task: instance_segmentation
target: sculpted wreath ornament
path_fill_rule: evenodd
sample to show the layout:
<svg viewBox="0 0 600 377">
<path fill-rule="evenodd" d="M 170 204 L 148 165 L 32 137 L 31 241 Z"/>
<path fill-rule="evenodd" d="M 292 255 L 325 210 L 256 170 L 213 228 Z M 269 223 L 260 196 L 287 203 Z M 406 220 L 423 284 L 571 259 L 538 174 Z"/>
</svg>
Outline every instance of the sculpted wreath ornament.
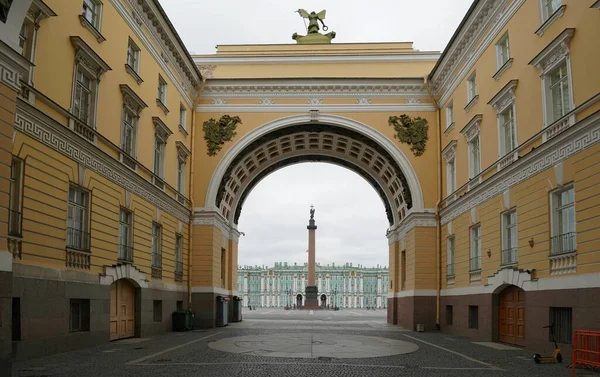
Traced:
<svg viewBox="0 0 600 377">
<path fill-rule="evenodd" d="M 204 138 L 207 143 L 208 156 L 214 156 L 222 149 L 222 145 L 236 136 L 236 129 L 238 124 L 241 124 L 241 119 L 237 116 L 223 115 L 217 122 L 213 117 L 203 123 Z"/>
<path fill-rule="evenodd" d="M 388 122 L 389 125 L 394 127 L 395 132 L 394 138 L 398 139 L 403 143 L 410 145 L 411 150 L 416 157 L 421 156 L 425 151 L 428 138 L 428 124 L 427 120 L 420 117 L 412 118 L 405 114 L 398 116 L 390 116 Z"/>
</svg>

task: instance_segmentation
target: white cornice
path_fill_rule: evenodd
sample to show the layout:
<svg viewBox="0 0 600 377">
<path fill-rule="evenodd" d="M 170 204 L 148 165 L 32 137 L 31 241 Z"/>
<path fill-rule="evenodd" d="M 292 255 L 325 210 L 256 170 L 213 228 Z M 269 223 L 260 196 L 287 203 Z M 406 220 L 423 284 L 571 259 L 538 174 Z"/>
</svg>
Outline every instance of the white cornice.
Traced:
<svg viewBox="0 0 600 377">
<path fill-rule="evenodd" d="M 466 139 L 468 143 L 470 141 L 478 135 L 480 134 L 480 126 L 482 119 L 482 114 L 476 114 L 465 126 L 460 132 Z"/>
<path fill-rule="evenodd" d="M 171 69 L 161 56 L 155 47 L 153 42 L 149 40 L 145 33 L 144 33 L 140 24 L 135 21 L 131 13 L 121 2 L 121 0 L 110 0 L 120 15 L 140 40 L 147 50 L 152 56 L 157 64 L 161 67 L 163 71 L 177 89 L 180 94 L 188 106 L 193 107 L 197 91 L 193 86 L 192 82 L 188 79 L 187 88 L 182 85 L 181 80 L 173 73 Z M 186 77 L 181 71 L 178 75 L 185 79 Z"/>
<path fill-rule="evenodd" d="M 497 1 L 498 5 L 495 9 L 494 13 L 486 18 L 484 27 L 479 26 L 476 37 L 469 38 L 470 45 L 465 49 L 463 44 L 461 51 L 451 50 L 444 58 L 432 79 L 435 89 L 436 97 L 440 98 L 439 104 L 442 108 L 451 97 L 458 86 L 462 82 L 478 60 L 519 9 L 525 2 L 525 0 L 516 0 L 506 9 L 507 0 L 502 1 Z M 482 0 L 482 3 L 490 4 L 495 2 L 495 0 Z M 453 44 L 457 44 L 464 37 L 460 36 Z M 491 25 L 491 30 L 483 35 L 483 30 L 487 30 Z M 483 39 L 480 44 L 475 43 Z M 479 24 L 485 21 L 479 20 Z M 446 65 L 446 71 L 442 70 Z"/>
<path fill-rule="evenodd" d="M 334 79 L 327 79 L 241 79 L 222 79 L 210 80 L 203 89 L 201 98 L 316 98 L 332 97 L 339 98 L 397 98 L 401 97 L 420 98 L 429 98 L 423 79 Z"/>
<path fill-rule="evenodd" d="M 404 54 L 365 55 L 324 55 L 318 56 L 312 55 L 308 56 L 230 56 L 224 57 L 216 55 L 210 56 L 191 56 L 197 65 L 254 64 L 272 64 L 317 63 L 358 63 L 381 62 L 389 62 L 393 63 L 402 62 L 429 61 L 436 61 L 440 57 L 440 53 L 408 53 Z"/>
<path fill-rule="evenodd" d="M 239 233 L 234 227 L 230 227 L 227 223 L 226 219 L 216 211 L 207 211 L 203 210 L 197 211 L 200 209 L 195 207 L 193 218 L 193 225 L 197 226 L 202 225 L 207 225 L 216 227 L 221 231 L 223 236 L 233 240 L 237 242 L 239 238 Z"/>
<path fill-rule="evenodd" d="M 8 45 L 1 41 L 0 42 L 0 82 L 4 84 L 16 92 L 20 91 L 21 86 L 20 81 L 21 77 L 27 77 L 31 64 L 31 63 L 20 54 L 14 50 Z"/>
<path fill-rule="evenodd" d="M 354 104 L 342 105 L 328 105 L 324 104 L 316 105 L 301 104 L 295 105 L 259 105 L 199 105 L 196 109 L 197 112 L 211 113 L 229 112 L 250 113 L 254 113 L 258 112 L 263 113 L 267 112 L 272 113 L 307 113 L 312 110 L 318 110 L 322 112 L 336 113 L 351 112 L 398 112 L 421 111 L 432 112 L 437 110 L 434 104 L 401 104 L 395 105 L 391 104 L 371 105 L 358 105 Z"/>
<path fill-rule="evenodd" d="M 543 49 L 543 50 L 530 61 L 529 64 L 539 69 L 541 73 L 545 73 L 554 66 L 554 64 L 569 53 L 569 48 L 568 46 L 575 33 L 575 29 L 573 28 L 566 29 Z"/>
<path fill-rule="evenodd" d="M 412 212 L 404 219 L 400 223 L 395 229 L 389 231 L 387 235 L 388 241 L 389 244 L 400 240 L 405 237 L 408 232 L 417 227 L 436 227 L 437 225 L 436 215 L 433 213 L 420 213 Z"/>
<path fill-rule="evenodd" d="M 514 102 L 515 98 L 515 94 L 516 88 L 518 84 L 518 80 L 514 79 L 506 84 L 488 103 L 490 105 L 495 109 L 497 113 L 502 112 L 506 107 Z"/>
<path fill-rule="evenodd" d="M 445 224 L 482 203 L 504 192 L 511 187 L 516 185 L 570 157 L 600 142 L 600 111 L 591 115 L 544 143 L 472 189 L 466 194 L 453 201 L 440 211 L 442 224 Z"/>
<path fill-rule="evenodd" d="M 189 223 L 190 211 L 165 193 L 118 161 L 112 158 L 100 149 L 66 127 L 24 101 L 18 100 L 14 126 L 16 130 L 70 158 L 81 165 L 97 173 L 112 182 L 172 215 L 185 223 Z"/>
<path fill-rule="evenodd" d="M 446 161 L 450 160 L 455 157 L 457 142 L 457 140 L 451 140 L 442 151 L 442 155 Z"/>
</svg>

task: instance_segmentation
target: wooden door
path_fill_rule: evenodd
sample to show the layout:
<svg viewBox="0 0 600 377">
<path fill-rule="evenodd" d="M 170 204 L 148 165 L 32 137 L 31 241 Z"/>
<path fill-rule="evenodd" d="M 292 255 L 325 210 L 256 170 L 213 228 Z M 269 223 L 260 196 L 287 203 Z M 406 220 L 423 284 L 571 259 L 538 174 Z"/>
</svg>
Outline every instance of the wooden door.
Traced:
<svg viewBox="0 0 600 377">
<path fill-rule="evenodd" d="M 525 346 L 525 291 L 515 286 L 510 286 L 500 293 L 499 319 L 499 341 L 515 345 Z"/>
<path fill-rule="evenodd" d="M 113 340 L 132 337 L 135 335 L 135 289 L 130 283 L 123 279 L 115 281 L 111 286 L 110 319 L 110 340 Z"/>
</svg>

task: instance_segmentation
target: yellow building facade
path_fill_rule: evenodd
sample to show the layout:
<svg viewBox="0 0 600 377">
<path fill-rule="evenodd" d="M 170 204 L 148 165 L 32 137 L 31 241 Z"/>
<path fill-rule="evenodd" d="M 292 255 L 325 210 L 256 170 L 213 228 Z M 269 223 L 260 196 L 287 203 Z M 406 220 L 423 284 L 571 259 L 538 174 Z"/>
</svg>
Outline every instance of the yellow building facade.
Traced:
<svg viewBox="0 0 600 377">
<path fill-rule="evenodd" d="M 573 330 L 593 327 L 593 319 L 600 310 L 593 299 L 599 292 L 598 243 L 595 226 L 600 84 L 595 36 L 600 35 L 599 2 L 591 0 L 475 0 L 443 53 L 418 51 L 409 43 L 363 43 L 308 45 L 218 45 L 217 54 L 190 56 L 157 0 L 81 0 L 81 4 L 52 0 L 17 1 L 0 10 L 0 207 L 0 283 L 0 366 L 10 365 L 12 343 L 18 360 L 123 338 L 170 331 L 172 311 L 192 308 L 197 326 L 214 327 L 219 300 L 237 297 L 238 221 L 246 196 L 263 177 L 280 168 L 304 161 L 327 162 L 354 170 L 374 187 L 386 207 L 389 262 L 388 322 L 406 327 L 465 334 L 475 339 L 504 342 L 543 351 L 551 347 L 542 324 L 557 322 L 561 342 L 567 343 Z M 399 141 L 389 119 L 401 115 L 426 121 L 428 128 L 424 151 Z M 235 136 L 209 151 L 202 128 L 225 115 L 239 117 Z"/>
</svg>

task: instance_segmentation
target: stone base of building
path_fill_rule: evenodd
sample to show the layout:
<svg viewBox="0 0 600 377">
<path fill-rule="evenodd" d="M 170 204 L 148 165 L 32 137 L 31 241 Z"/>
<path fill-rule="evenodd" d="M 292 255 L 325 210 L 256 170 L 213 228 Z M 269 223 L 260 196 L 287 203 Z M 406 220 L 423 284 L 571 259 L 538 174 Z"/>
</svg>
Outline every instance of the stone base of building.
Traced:
<svg viewBox="0 0 600 377">
<path fill-rule="evenodd" d="M 406 329 L 412 330 L 416 330 L 418 324 L 424 325 L 425 331 L 437 330 L 436 321 L 436 296 L 408 296 L 406 297 L 400 297 L 396 299 L 397 317 L 397 324 Z"/>
<path fill-rule="evenodd" d="M 10 377 L 12 374 L 12 355 L 11 351 L 12 335 L 12 281 L 12 272 L 0 271 L 0 376 L 5 376 Z"/>
<path fill-rule="evenodd" d="M 553 352 L 554 346 L 550 339 L 548 330 L 542 327 L 549 324 L 551 308 L 572 308 L 572 331 L 579 330 L 598 330 L 598 324 L 597 318 L 600 311 L 600 288 L 589 288 L 585 289 L 577 289 L 525 291 L 525 349 L 542 354 L 549 354 Z M 441 330 L 446 333 L 469 337 L 475 341 L 499 341 L 499 326 L 500 292 L 496 293 L 453 296 L 442 296 L 440 304 L 441 316 Z M 469 306 L 478 306 L 478 321 L 477 328 L 469 328 Z M 562 353 L 568 355 L 572 352 L 572 345 L 567 343 L 559 343 Z M 448 306 L 452 307 L 453 312 L 451 325 L 447 323 L 450 318 L 445 314 Z"/>
<path fill-rule="evenodd" d="M 315 286 L 307 286 L 305 289 L 306 296 L 304 306 L 304 308 L 309 309 L 320 309 L 320 307 L 318 301 L 318 288 Z"/>
<path fill-rule="evenodd" d="M 216 301 L 218 296 L 222 296 L 221 294 L 212 292 L 208 292 L 204 293 L 192 293 L 192 306 L 191 310 L 195 312 L 194 323 L 194 327 L 203 329 L 216 327 Z M 231 310 L 231 307 L 227 308 Z"/>
<path fill-rule="evenodd" d="M 398 298 L 393 297 L 395 298 L 387 298 L 387 323 L 397 325 L 398 323 L 398 315 L 397 317 L 398 309 Z"/>
</svg>

